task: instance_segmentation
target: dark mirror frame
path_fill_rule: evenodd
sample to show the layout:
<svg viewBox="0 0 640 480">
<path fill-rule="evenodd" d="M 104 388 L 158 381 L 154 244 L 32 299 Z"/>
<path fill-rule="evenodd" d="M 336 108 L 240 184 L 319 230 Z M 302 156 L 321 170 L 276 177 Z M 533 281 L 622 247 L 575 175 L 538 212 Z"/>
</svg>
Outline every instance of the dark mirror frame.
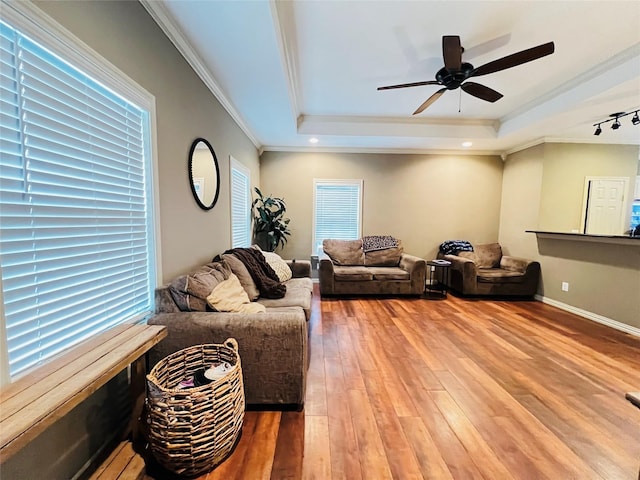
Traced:
<svg viewBox="0 0 640 480">
<path fill-rule="evenodd" d="M 190 149 L 188 159 L 189 163 L 188 168 L 189 183 L 193 196 L 199 207 L 205 210 L 209 210 L 213 208 L 217 202 L 219 196 L 220 184 L 220 173 L 218 161 L 212 145 L 204 138 L 196 138 L 193 142 Z M 212 155 L 213 163 L 216 175 L 216 184 L 214 197 L 210 205 L 204 204 L 198 195 L 195 188 L 193 180 L 193 159 L 195 150 L 200 142 L 203 142 L 208 148 Z"/>
</svg>

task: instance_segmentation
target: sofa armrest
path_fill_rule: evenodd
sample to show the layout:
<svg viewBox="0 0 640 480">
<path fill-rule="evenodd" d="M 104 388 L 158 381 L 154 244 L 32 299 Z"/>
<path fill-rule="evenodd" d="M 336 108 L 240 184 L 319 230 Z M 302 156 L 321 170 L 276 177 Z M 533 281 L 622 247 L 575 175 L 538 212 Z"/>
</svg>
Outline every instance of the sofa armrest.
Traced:
<svg viewBox="0 0 640 480">
<path fill-rule="evenodd" d="M 400 258 L 399 267 L 406 271 L 410 273 L 411 276 L 418 274 L 418 275 L 422 272 L 426 272 L 426 264 L 425 260 L 419 257 L 412 255 L 403 253 Z"/>
<path fill-rule="evenodd" d="M 334 265 L 330 257 L 323 252 L 319 256 L 319 265 L 318 269 L 319 283 L 320 293 L 323 295 L 330 295 L 334 293 Z"/>
<path fill-rule="evenodd" d="M 241 359 L 247 404 L 293 404 L 302 405 L 304 401 L 308 355 L 308 328 L 304 313 L 300 307 L 291 309 L 255 314 L 246 314 L 215 312 L 190 312 L 159 314 L 150 318 L 147 323 L 151 325 L 164 325 L 167 329 L 168 336 L 149 351 L 149 369 L 163 358 L 170 354 L 193 345 L 213 343 L 220 344 L 231 337 L 238 341 L 238 351 Z"/>
<path fill-rule="evenodd" d="M 504 255 L 500 259 L 500 268 L 511 271 L 517 271 L 515 272 L 525 273 L 530 266 L 534 263 L 538 263 L 529 259 Z"/>
<path fill-rule="evenodd" d="M 439 254 L 438 257 L 443 258 L 451 262 L 450 286 L 464 294 L 474 294 L 477 290 L 477 280 L 478 270 L 474 261 L 467 258 L 449 254 L 445 255 Z"/>
<path fill-rule="evenodd" d="M 421 293 L 424 291 L 426 279 L 426 261 L 419 257 L 412 255 L 403 253 L 399 263 L 399 267 L 410 273 L 411 291 L 415 293 Z"/>
<path fill-rule="evenodd" d="M 287 260 L 287 263 L 291 270 L 294 278 L 311 277 L 311 264 L 310 260 L 299 260 Z"/>
</svg>

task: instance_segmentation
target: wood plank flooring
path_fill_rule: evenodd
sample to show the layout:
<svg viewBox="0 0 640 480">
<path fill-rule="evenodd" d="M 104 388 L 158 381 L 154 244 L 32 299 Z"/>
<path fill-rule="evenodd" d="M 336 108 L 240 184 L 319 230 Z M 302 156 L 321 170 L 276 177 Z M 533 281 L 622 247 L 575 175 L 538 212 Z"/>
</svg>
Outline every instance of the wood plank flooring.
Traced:
<svg viewBox="0 0 640 480">
<path fill-rule="evenodd" d="M 305 412 L 247 412 L 238 448 L 221 466 L 198 480 L 265 479 L 486 479 L 571 479 L 636 480 L 640 463 L 640 410 L 624 399 L 625 392 L 640 389 L 640 339 L 535 301 L 506 301 L 462 299 L 449 295 L 446 300 L 406 299 L 322 299 L 316 290 L 311 321 L 311 355 Z"/>
</svg>

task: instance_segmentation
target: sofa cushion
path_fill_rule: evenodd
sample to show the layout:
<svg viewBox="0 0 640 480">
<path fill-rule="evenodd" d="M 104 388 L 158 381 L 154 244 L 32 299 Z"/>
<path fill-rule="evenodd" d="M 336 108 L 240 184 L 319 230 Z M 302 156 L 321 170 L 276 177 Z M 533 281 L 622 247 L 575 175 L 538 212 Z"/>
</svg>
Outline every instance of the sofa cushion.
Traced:
<svg viewBox="0 0 640 480">
<path fill-rule="evenodd" d="M 237 276 L 231 274 L 229 278 L 217 284 L 207 298 L 207 303 L 215 310 L 221 312 L 256 313 L 264 313 L 267 309 L 262 305 L 250 301 L 246 292 L 242 286 Z"/>
<path fill-rule="evenodd" d="M 290 289 L 303 288 L 311 292 L 313 291 L 313 282 L 311 278 L 307 277 L 296 277 L 284 282 L 288 290 Z"/>
<path fill-rule="evenodd" d="M 368 268 L 363 266 L 334 266 L 334 280 L 338 282 L 361 281 L 368 281 L 373 280 L 373 275 L 372 271 Z"/>
<path fill-rule="evenodd" d="M 323 242 L 323 250 L 331 259 L 334 264 L 339 265 L 364 265 L 365 256 L 362 247 L 362 240 L 345 240 L 325 239 Z"/>
<path fill-rule="evenodd" d="M 493 243 L 489 244 L 483 244 L 474 246 L 474 251 L 476 255 L 475 263 L 480 268 L 492 268 L 499 267 L 502 254 L 501 244 L 497 243 Z"/>
<path fill-rule="evenodd" d="M 215 287 L 221 282 L 229 278 L 231 270 L 226 262 L 214 262 L 201 267 L 194 272 L 187 275 L 180 276 L 173 280 L 169 286 L 169 290 L 174 301 L 181 311 L 207 311 L 208 307 L 206 299 Z"/>
<path fill-rule="evenodd" d="M 253 301 L 257 299 L 260 293 L 249 271 L 242 261 L 234 255 L 229 253 L 225 253 L 221 257 L 228 264 L 232 271 L 238 278 L 241 284 L 245 290 L 250 300 Z"/>
<path fill-rule="evenodd" d="M 373 280 L 409 280 L 410 276 L 409 272 L 397 267 L 367 267 L 369 271 L 373 274 Z"/>
<path fill-rule="evenodd" d="M 364 262 L 365 266 L 380 266 L 387 267 L 385 266 L 395 267 L 399 265 L 403 252 L 402 242 L 398 239 L 398 246 L 393 248 L 371 251 L 365 253 L 365 260 Z"/>
<path fill-rule="evenodd" d="M 282 259 L 277 253 L 271 252 L 261 251 L 266 261 L 272 268 L 275 272 L 278 277 L 280 282 L 285 282 L 293 277 L 292 271 L 287 262 Z"/>
<path fill-rule="evenodd" d="M 275 299 L 261 298 L 256 301 L 269 309 L 276 307 L 300 307 L 307 312 L 311 307 L 311 293 L 308 289 L 301 287 L 295 288 L 291 288 L 288 286 L 285 296 L 283 298 Z"/>
<path fill-rule="evenodd" d="M 479 268 L 478 270 L 477 281 L 483 283 L 522 283 L 525 279 L 525 275 L 521 272 L 507 270 L 500 268 Z"/>
</svg>

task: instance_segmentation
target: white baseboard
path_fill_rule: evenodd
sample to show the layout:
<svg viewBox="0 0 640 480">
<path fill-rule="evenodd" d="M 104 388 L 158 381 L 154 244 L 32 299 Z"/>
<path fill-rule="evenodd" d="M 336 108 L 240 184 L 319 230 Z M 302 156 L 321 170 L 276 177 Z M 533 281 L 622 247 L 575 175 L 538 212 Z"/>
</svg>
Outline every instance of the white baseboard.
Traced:
<svg viewBox="0 0 640 480">
<path fill-rule="evenodd" d="M 535 299 L 542 302 L 553 306 L 568 312 L 573 313 L 582 317 L 608 326 L 635 336 L 640 337 L 640 329 L 595 313 L 587 311 L 553 299 L 539 295 L 535 295 Z"/>
</svg>

